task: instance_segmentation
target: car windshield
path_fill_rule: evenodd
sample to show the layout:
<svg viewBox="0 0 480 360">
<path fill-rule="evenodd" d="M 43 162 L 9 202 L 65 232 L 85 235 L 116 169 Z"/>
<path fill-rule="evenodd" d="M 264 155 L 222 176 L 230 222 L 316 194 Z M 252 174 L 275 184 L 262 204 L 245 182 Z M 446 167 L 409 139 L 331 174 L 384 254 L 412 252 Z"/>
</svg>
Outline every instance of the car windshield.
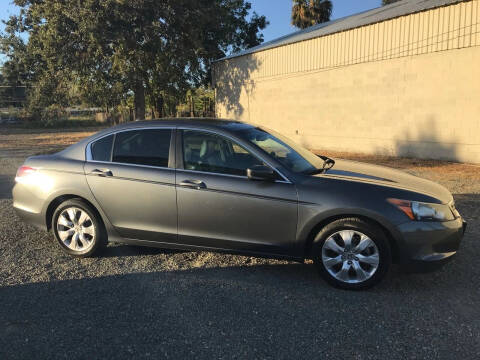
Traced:
<svg viewBox="0 0 480 360">
<path fill-rule="evenodd" d="M 273 131 L 257 127 L 252 127 L 238 132 L 238 135 L 244 139 L 254 144 L 274 158 L 290 171 L 297 173 L 312 173 L 317 171 L 323 167 L 324 161 L 308 150 L 297 144 L 285 137 Z"/>
</svg>

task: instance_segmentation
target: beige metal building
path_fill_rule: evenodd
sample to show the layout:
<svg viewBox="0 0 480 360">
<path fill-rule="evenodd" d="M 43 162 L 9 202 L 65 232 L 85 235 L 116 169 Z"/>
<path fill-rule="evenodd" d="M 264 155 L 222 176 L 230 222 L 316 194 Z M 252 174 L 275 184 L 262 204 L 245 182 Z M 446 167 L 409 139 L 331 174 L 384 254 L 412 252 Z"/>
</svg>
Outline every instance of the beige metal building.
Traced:
<svg viewBox="0 0 480 360">
<path fill-rule="evenodd" d="M 309 148 L 370 153 L 378 153 L 455 160 L 480 163 L 480 0 L 404 0 L 394 4 L 309 28 L 214 62 L 213 74 L 216 97 L 217 116 L 252 122 L 277 130 Z"/>
</svg>

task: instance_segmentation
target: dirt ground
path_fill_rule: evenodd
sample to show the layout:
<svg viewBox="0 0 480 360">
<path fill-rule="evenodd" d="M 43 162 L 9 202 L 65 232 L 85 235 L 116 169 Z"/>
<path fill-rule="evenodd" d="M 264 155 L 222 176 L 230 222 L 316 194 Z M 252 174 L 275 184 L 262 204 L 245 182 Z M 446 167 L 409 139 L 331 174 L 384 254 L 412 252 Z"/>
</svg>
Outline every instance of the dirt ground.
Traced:
<svg viewBox="0 0 480 360">
<path fill-rule="evenodd" d="M 224 358 L 301 359 L 324 358 L 382 359 L 444 358 L 480 359 L 480 268 L 477 263 L 480 245 L 480 166 L 448 162 L 317 151 L 328 156 L 368 162 L 397 168 L 443 184 L 453 193 L 459 210 L 469 224 L 462 246 L 455 260 L 435 272 L 426 274 L 406 274 L 394 266 L 385 280 L 368 292 L 349 292 L 331 288 L 320 279 L 312 265 L 207 252 L 190 252 L 111 245 L 100 256 L 87 259 L 74 259 L 62 253 L 52 240 L 52 235 L 22 223 L 13 212 L 11 194 L 15 172 L 27 156 L 57 151 L 100 129 L 88 129 L 81 131 L 0 129 L 0 358 L 187 358 Z"/>
</svg>

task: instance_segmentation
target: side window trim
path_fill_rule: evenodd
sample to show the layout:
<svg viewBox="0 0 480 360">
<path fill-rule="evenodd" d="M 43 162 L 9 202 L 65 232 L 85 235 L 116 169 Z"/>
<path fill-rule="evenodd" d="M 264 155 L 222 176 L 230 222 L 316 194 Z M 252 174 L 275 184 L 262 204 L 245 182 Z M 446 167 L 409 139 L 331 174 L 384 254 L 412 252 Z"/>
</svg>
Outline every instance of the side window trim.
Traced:
<svg viewBox="0 0 480 360">
<path fill-rule="evenodd" d="M 178 132 L 176 128 L 172 128 L 171 131 L 171 135 L 169 149 L 168 164 L 168 168 L 173 169 L 177 168 L 176 167 L 176 152 L 177 154 L 176 147 L 176 140 Z"/>
<path fill-rule="evenodd" d="M 176 169 L 184 169 L 183 152 L 183 139 L 184 129 L 181 129 L 177 128 L 176 135 L 176 159 Z"/>
<path fill-rule="evenodd" d="M 115 133 L 113 134 L 112 145 L 110 151 L 110 155 L 109 162 L 113 162 L 113 155 L 114 149 L 116 138 L 117 133 Z"/>
<path fill-rule="evenodd" d="M 246 150 L 250 155 L 263 162 L 275 172 L 277 173 L 282 180 L 275 180 L 275 182 L 282 183 L 286 183 L 291 184 L 292 182 L 285 176 L 270 164 L 267 160 L 260 156 L 251 152 L 250 150 L 239 144 L 238 140 L 232 137 L 209 129 L 205 129 L 193 127 L 177 127 L 177 137 L 178 139 L 176 143 L 177 153 L 176 162 L 177 160 L 176 169 L 188 172 L 222 176 L 231 177 L 243 178 L 248 179 L 248 177 L 246 176 L 227 174 L 215 172 L 209 172 L 185 169 L 184 165 L 183 142 L 184 134 L 185 130 L 190 130 L 208 133 L 227 139 L 231 141 L 235 144 Z"/>
<path fill-rule="evenodd" d="M 91 163 L 111 164 L 120 165 L 142 167 L 160 169 L 175 170 L 175 154 L 179 152 L 174 151 L 174 156 L 172 161 L 172 149 L 175 145 L 175 141 L 176 137 L 177 129 L 175 126 L 157 126 L 155 127 L 147 127 L 129 128 L 120 130 L 106 134 L 100 137 L 94 139 L 87 144 L 85 150 L 85 161 Z M 112 162 L 116 135 L 121 132 L 125 132 L 139 130 L 158 130 L 160 129 L 167 129 L 171 131 L 169 151 L 168 166 L 166 167 L 147 165 L 116 162 Z M 93 160 L 91 148 L 92 144 L 102 139 L 112 135 L 113 135 L 112 144 L 110 151 L 110 161 L 105 161 Z"/>
</svg>

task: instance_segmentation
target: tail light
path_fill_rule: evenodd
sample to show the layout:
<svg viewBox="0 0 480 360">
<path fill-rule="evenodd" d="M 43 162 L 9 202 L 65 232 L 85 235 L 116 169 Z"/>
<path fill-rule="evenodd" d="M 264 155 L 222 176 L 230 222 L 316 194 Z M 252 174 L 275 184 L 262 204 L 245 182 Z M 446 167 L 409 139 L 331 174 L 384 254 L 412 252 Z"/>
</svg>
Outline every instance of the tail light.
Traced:
<svg viewBox="0 0 480 360">
<path fill-rule="evenodd" d="M 16 180 L 23 178 L 32 174 L 36 172 L 37 170 L 34 168 L 27 166 L 21 166 L 17 171 L 16 176 Z"/>
<path fill-rule="evenodd" d="M 44 192 L 49 192 L 53 188 L 54 182 L 52 178 L 46 174 L 41 172 L 38 168 L 35 168 L 27 166 L 21 166 L 18 170 L 15 179 L 16 182 L 32 188 L 38 189 Z"/>
</svg>

